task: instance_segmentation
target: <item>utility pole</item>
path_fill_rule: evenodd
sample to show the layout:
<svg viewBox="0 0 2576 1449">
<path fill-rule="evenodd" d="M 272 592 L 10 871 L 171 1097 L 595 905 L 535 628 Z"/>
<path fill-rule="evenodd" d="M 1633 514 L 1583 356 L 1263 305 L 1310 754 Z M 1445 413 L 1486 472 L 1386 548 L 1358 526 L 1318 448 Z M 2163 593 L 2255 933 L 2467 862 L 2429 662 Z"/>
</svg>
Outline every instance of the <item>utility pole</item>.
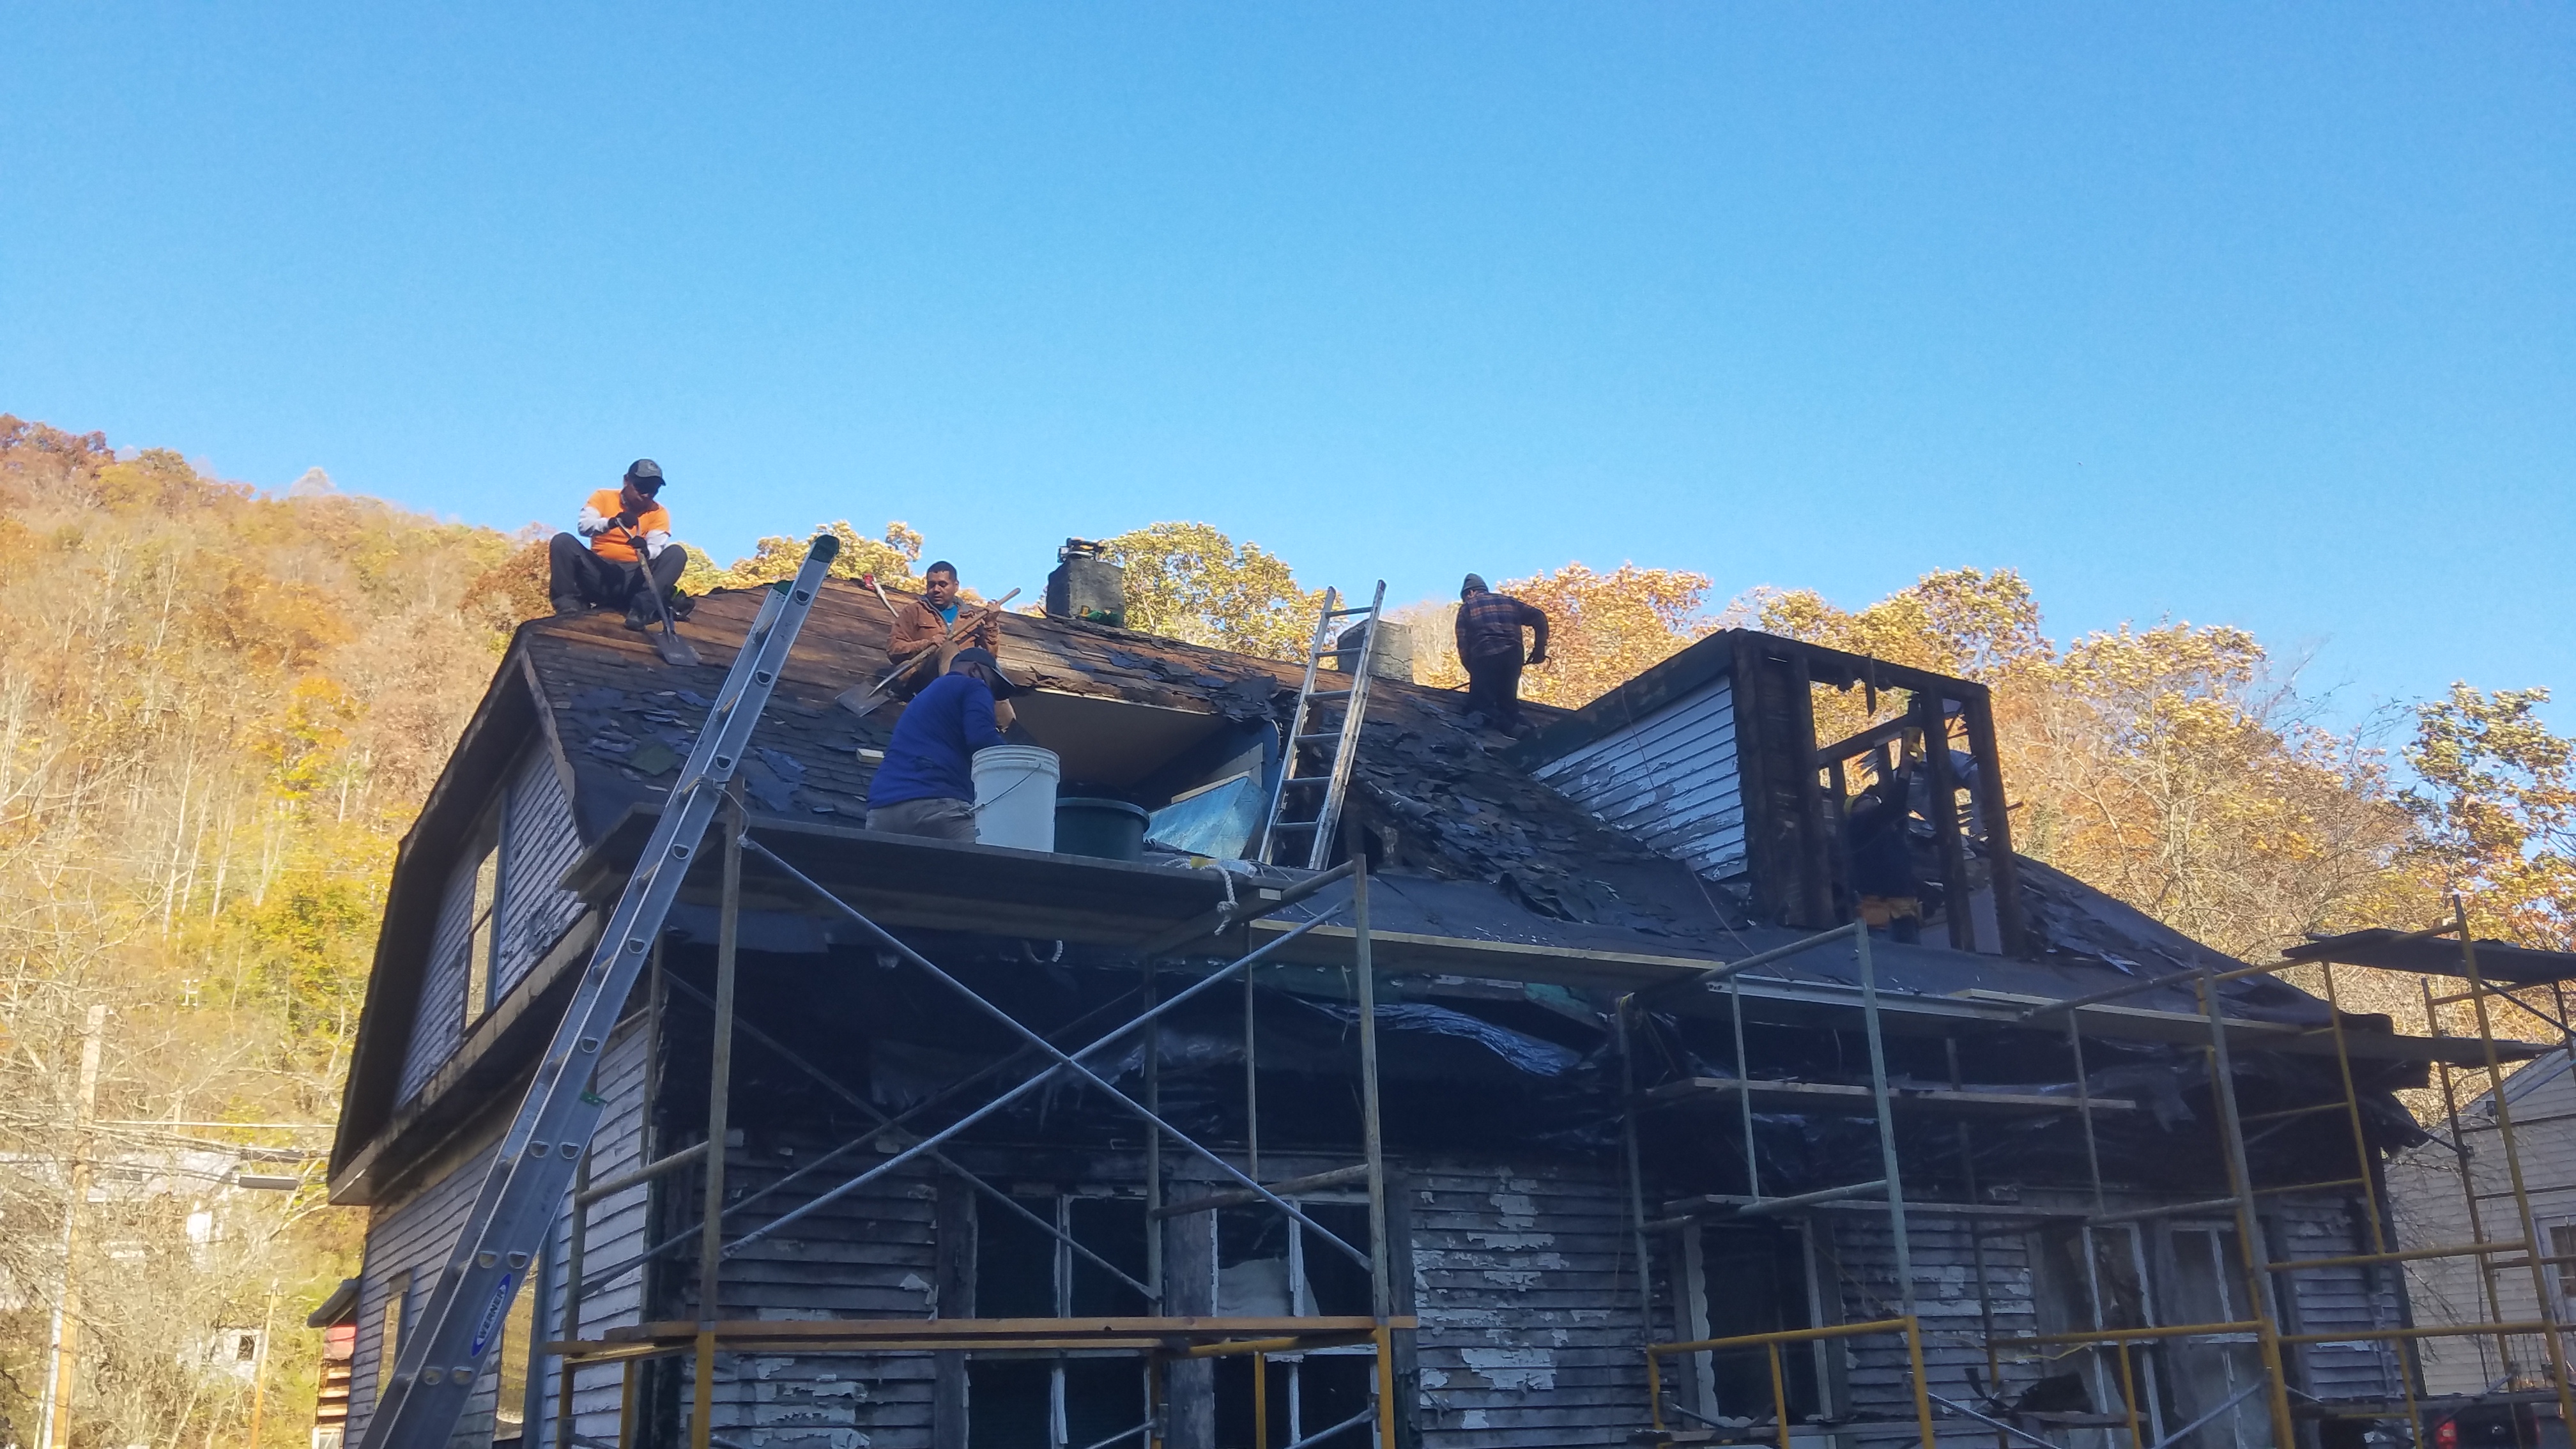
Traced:
<svg viewBox="0 0 2576 1449">
<path fill-rule="evenodd" d="M 81 1061 L 61 1241 L 63 1261 L 61 1285 L 52 1317 L 48 1373 L 42 1398 L 37 1442 L 40 1449 L 67 1449 L 70 1433 L 70 1412 L 76 1356 L 76 1283 L 73 1263 L 79 1218 L 91 1184 L 90 1140 L 106 1007 L 103 1003 L 90 1006 L 82 1033 Z"/>
<path fill-rule="evenodd" d="M 273 1280 L 267 1299 L 266 1312 L 254 1362 L 253 1397 L 247 1440 L 248 1449 L 258 1449 L 264 1405 L 265 1371 L 269 1357 L 276 1310 L 280 1295 L 278 1282 Z"/>
</svg>

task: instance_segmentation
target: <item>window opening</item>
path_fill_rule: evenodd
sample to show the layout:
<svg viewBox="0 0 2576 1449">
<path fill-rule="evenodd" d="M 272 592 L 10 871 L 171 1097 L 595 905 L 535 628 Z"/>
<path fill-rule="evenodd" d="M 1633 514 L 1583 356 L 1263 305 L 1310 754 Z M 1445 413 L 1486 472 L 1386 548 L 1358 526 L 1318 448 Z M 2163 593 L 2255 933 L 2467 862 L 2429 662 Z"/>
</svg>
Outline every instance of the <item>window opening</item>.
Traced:
<svg viewBox="0 0 2576 1449">
<path fill-rule="evenodd" d="M 501 950 L 500 931 L 505 859 L 507 793 L 495 802 L 478 824 L 467 844 L 466 855 L 472 862 L 471 924 L 465 949 L 463 1023 L 468 1028 L 495 1004 Z"/>
<path fill-rule="evenodd" d="M 381 1325 L 379 1357 L 376 1379 L 376 1395 L 380 1401 L 389 1386 L 395 1370 L 411 1277 L 407 1271 L 394 1276 L 390 1282 Z"/>
<path fill-rule="evenodd" d="M 1216 1311 L 1219 1316 L 1367 1316 L 1371 1310 L 1368 1273 L 1272 1208 L 1242 1206 L 1217 1212 Z M 1369 1404 L 1375 1362 L 1370 1346 L 1361 1345 L 1270 1356 L 1266 1364 L 1270 1443 L 1298 1443 L 1356 1415 Z M 1223 1449 L 1247 1449 L 1253 1442 L 1252 1361 L 1248 1358 L 1218 1359 L 1215 1370 L 1216 1443 Z M 1364 1251 L 1370 1246 L 1365 1204 L 1299 1200 L 1298 1208 L 1319 1226 Z M 1371 1441 L 1365 1421 L 1316 1443 L 1316 1449 L 1357 1449 Z"/>
<path fill-rule="evenodd" d="M 2169 1297 L 2173 1322 L 2179 1325 L 2242 1321 L 2248 1317 L 2238 1234 L 2232 1225 L 2176 1224 L 2170 1233 L 2173 1271 Z M 2214 1410 L 2262 1379 L 2259 1350 L 2252 1332 L 2175 1340 L 2170 1351 L 2173 1409 L 2186 1423 Z M 2236 1401 L 2232 1409 L 2187 1440 L 2182 1449 L 2257 1449 L 2269 1442 L 2268 1407 L 2258 1391 Z"/>
<path fill-rule="evenodd" d="M 1816 1327 L 1815 1284 L 1804 1232 L 1791 1225 L 1751 1222 L 1706 1224 L 1701 1231 L 1698 1289 L 1704 1303 L 1709 1337 L 1720 1338 Z M 1759 1350 L 1702 1354 L 1702 1382 L 1712 1390 L 1718 1415 L 1769 1420 L 1775 1412 L 1767 1351 Z M 1784 1386 L 1791 1420 L 1796 1423 L 1822 1412 L 1821 1345 L 1792 1345 L 1782 1345 Z"/>
<path fill-rule="evenodd" d="M 1142 1423 L 1146 1413 L 1145 1368 L 1132 1356 L 1062 1355 L 974 1355 L 968 1361 L 968 1449 L 1081 1449 Z M 1138 1294 L 1037 1226 L 989 1201 L 975 1202 L 975 1317 L 1141 1316 L 1153 1311 Z M 1038 1195 L 1022 1192 L 1012 1200 L 1139 1279 L 1144 1273 L 1147 1221 L 1142 1197 L 1068 1194 Z"/>
<path fill-rule="evenodd" d="M 2134 1223 L 2089 1228 L 2061 1227 L 2035 1233 L 2031 1250 L 2036 1314 L 2042 1332 L 2050 1334 L 2145 1327 L 2154 1322 L 2154 1305 L 2148 1289 L 2143 1243 Z M 2116 1350 L 2087 1349 L 2044 1363 L 2042 1382 L 2024 1385 L 2017 1397 L 2036 1396 L 2038 1401 L 2054 1401 L 2069 1380 L 2084 1391 L 2086 1405 L 2102 1413 L 2120 1414 L 2128 1400 Z M 2162 1345 L 2141 1341 L 2130 1346 L 2130 1384 L 2134 1385 L 2141 1422 L 2159 1439 L 2164 1431 Z M 2093 1313 L 2097 1300 L 2101 1308 L 2098 1324 Z"/>
<path fill-rule="evenodd" d="M 500 1342 L 496 1348 L 496 1395 L 493 1439 L 496 1446 L 520 1444 L 524 1439 L 527 1390 L 530 1362 L 534 1295 L 522 1281 L 504 1318 Z"/>
<path fill-rule="evenodd" d="M 485 850 L 475 865 L 472 929 L 467 950 L 465 1019 L 469 1024 L 489 1010 L 493 972 L 500 853 L 497 846 Z"/>
</svg>

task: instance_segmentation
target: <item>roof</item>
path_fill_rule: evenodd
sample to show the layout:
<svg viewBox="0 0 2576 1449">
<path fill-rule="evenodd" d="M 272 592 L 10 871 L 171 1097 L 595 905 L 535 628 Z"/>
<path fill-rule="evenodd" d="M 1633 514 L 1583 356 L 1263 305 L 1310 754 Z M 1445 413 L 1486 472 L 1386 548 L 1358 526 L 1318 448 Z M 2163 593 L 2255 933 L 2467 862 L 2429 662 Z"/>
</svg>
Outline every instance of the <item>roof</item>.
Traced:
<svg viewBox="0 0 2576 1449">
<path fill-rule="evenodd" d="M 1389 872 L 1380 928 L 1441 932 L 1445 937 L 1723 962 L 1788 938 L 1752 928 L 1734 901 L 1527 773 L 1511 740 L 1466 724 L 1455 694 L 1384 678 L 1374 683 L 1349 810 L 1372 830 Z M 682 628 L 703 662 L 676 668 L 609 612 L 531 621 L 518 629 L 489 689 L 398 854 L 333 1153 L 334 1181 L 391 1121 L 439 893 L 484 805 L 532 740 L 554 754 L 588 858 L 573 874 L 598 886 L 622 824 L 659 809 L 759 605 L 758 590 L 711 593 Z M 1040 692 L 1021 701 L 1023 718 L 1106 749 L 1141 733 L 1170 744 L 1271 730 L 1292 702 L 1302 667 L 1096 624 L 1012 614 L 1003 628 L 1002 666 Z M 807 852 L 867 855 L 863 803 L 872 768 L 861 752 L 885 745 L 898 711 L 856 718 L 833 696 L 884 671 L 892 617 L 871 591 L 836 580 L 824 585 L 761 719 L 740 773 L 755 826 L 805 836 Z M 2020 886 L 2042 955 L 2019 964 L 1926 945 L 1887 951 L 1894 989 L 1935 995 L 1981 990 L 2061 999 L 2184 967 L 2236 963 L 2071 878 L 2025 860 Z M 475 1028 L 496 1061 L 534 1055 L 548 1009 L 538 994 L 571 973 L 539 971 Z M 1729 631 L 1621 685 L 1669 699 L 1705 683 L 1739 631 Z M 2324 1005 L 2277 981 L 2233 984 L 2230 1012 L 2280 1022 L 2322 1022 Z M 1025 874 L 1049 858 L 1003 863 L 1004 851 L 958 846 L 956 869 Z M 1836 654 L 1825 669 L 1902 688 L 1915 672 Z M 426 1090 L 481 1101 L 508 1087 L 508 1070 L 491 1064 L 451 1077 L 477 1091 Z M 1530 705 L 1548 745 L 1601 706 L 1577 713 Z M 1215 872 L 1171 872 L 1194 878 L 1165 907 L 1180 912 L 1192 891 L 1216 892 Z M 1849 968 L 1819 961 L 1799 968 L 1829 982 Z M 1055 856 L 1067 879 L 1090 866 Z"/>
</svg>

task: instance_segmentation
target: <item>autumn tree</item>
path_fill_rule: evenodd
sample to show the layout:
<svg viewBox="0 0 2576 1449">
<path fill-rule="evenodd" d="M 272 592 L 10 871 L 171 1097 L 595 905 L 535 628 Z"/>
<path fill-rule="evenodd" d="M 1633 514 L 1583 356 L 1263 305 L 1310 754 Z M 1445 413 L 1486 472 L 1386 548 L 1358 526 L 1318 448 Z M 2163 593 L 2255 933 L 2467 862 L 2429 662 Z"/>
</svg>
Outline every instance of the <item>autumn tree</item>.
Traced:
<svg viewBox="0 0 2576 1449">
<path fill-rule="evenodd" d="M 1299 587 L 1288 564 L 1248 540 L 1240 545 L 1211 525 L 1165 521 L 1105 539 L 1104 556 L 1124 568 L 1126 626 L 1140 631 L 1275 659 L 1299 659 L 1311 640 L 1323 592 Z"/>
<path fill-rule="evenodd" d="M 2576 742 L 2552 733 L 2537 713 L 2551 696 L 2541 688 L 2484 693 L 2455 682 L 2446 698 L 2419 706 L 2405 760 L 2420 782 L 2403 797 L 2422 834 L 2410 857 L 2433 886 L 2468 898 L 2481 934 L 2496 930 L 2520 944 L 2564 950 L 2576 947 Z"/>
<path fill-rule="evenodd" d="M 1867 607 L 1843 611 L 1812 591 L 1763 591 L 1737 606 L 1760 629 L 1989 685 L 2017 849 L 2077 876 L 2193 936 L 2239 955 L 2264 956 L 2308 932 L 2375 923 L 2420 901 L 2398 859 L 2408 831 L 2383 759 L 2358 736 L 2321 727 L 2317 708 L 2248 632 L 2170 622 L 2091 633 L 2061 648 L 2046 636 L 2039 606 L 2027 583 L 2011 570 L 1952 569 L 1933 572 Z M 1818 732 L 1825 739 L 1843 738 L 1906 707 L 1897 692 L 1882 692 L 1873 716 L 1865 691 L 1817 687 Z"/>
<path fill-rule="evenodd" d="M 250 1386 L 207 1355 L 221 1329 L 257 1328 L 277 1283 L 281 1325 L 295 1322 L 351 1266 L 355 1229 L 322 1207 L 320 1167 L 361 1002 L 393 850 L 486 684 L 513 625 L 543 607 L 510 571 L 515 543 L 500 533 L 439 523 L 311 482 L 281 498 L 203 476 L 172 451 L 117 452 L 102 438 L 0 416 L 0 539 L 13 564 L 0 578 L 0 899 L 0 1018 L 10 1049 L 0 1062 L 0 1281 L 0 1414 L 28 1427 L 49 1314 L 66 1267 L 59 1250 L 78 1061 L 92 1008 L 101 1008 L 98 1120 L 87 1151 L 148 1182 L 192 1153 L 269 1155 L 300 1190 L 247 1193 L 177 1171 L 158 1192 L 97 1197 L 70 1272 L 84 1284 L 76 1422 L 86 1443 L 239 1442 Z M 311 1394 L 311 1337 L 280 1333 L 268 1383 L 272 1404 Z M 292 1416 L 271 1414 L 264 1449 L 301 1442 Z"/>
<path fill-rule="evenodd" d="M 815 528 L 802 537 L 762 537 L 749 557 L 737 559 L 729 569 L 717 569 L 703 550 L 691 548 L 681 587 L 695 594 L 719 588 L 748 588 L 792 578 L 802 563 L 814 535 L 828 533 L 838 540 L 841 548 L 829 567 L 829 577 L 853 580 L 872 575 L 886 581 L 909 580 L 924 550 L 924 537 L 901 521 L 889 522 L 880 540 L 865 538 L 845 519 Z"/>
</svg>

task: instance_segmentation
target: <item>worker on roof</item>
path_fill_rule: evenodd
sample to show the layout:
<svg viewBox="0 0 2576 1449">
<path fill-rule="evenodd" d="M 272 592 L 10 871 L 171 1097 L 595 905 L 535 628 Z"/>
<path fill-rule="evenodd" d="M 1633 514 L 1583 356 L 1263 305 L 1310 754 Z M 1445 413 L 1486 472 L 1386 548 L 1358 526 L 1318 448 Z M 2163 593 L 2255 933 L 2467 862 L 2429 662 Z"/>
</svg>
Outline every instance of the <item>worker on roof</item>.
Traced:
<svg viewBox="0 0 2576 1449">
<path fill-rule="evenodd" d="M 890 657 L 899 661 L 931 645 L 939 646 L 942 676 L 960 649 L 974 648 L 992 652 L 999 648 L 999 609 L 991 604 L 970 609 L 961 602 L 961 588 L 956 567 L 945 559 L 933 562 L 924 573 L 922 596 L 898 608 L 888 648 Z"/>
<path fill-rule="evenodd" d="M 627 626 L 641 630 L 652 623 L 658 612 L 643 584 L 647 578 L 662 595 L 675 618 L 686 618 L 694 602 L 676 588 L 687 561 L 686 549 L 671 541 L 669 513 L 656 501 L 665 479 L 656 461 L 638 458 L 627 470 L 619 488 L 597 490 L 585 502 L 576 525 L 579 535 L 558 532 L 550 541 L 550 596 L 557 615 L 576 614 L 590 608 L 625 608 Z"/>
<path fill-rule="evenodd" d="M 1877 778 L 1846 806 L 1845 814 L 1851 878 L 1863 922 L 1870 930 L 1886 932 L 1899 942 L 1918 942 L 1924 915 L 1921 884 L 1908 840 L 1912 771 L 1880 763 Z"/>
<path fill-rule="evenodd" d="M 1470 719 L 1507 733 L 1518 733 L 1522 725 L 1518 688 L 1523 665 L 1546 663 L 1550 626 L 1546 613 L 1516 598 L 1491 592 L 1481 576 L 1471 573 L 1464 578 L 1454 629 L 1457 654 L 1469 677 L 1467 706 Z M 1524 657 L 1523 628 L 1535 631 L 1535 642 Z"/>
<path fill-rule="evenodd" d="M 866 823 L 870 830 L 971 843 L 977 838 L 972 770 L 974 752 L 1003 744 L 995 716 L 997 688 L 1005 688 L 996 658 L 983 648 L 960 648 L 947 672 L 920 691 L 902 714 L 870 785 Z"/>
<path fill-rule="evenodd" d="M 891 661 L 912 666 L 896 679 L 894 693 L 907 697 L 918 681 L 944 677 L 960 651 L 971 648 L 997 654 L 999 647 L 1000 608 L 997 604 L 964 605 L 956 566 L 940 559 L 925 570 L 922 597 L 898 606 L 887 652 Z M 1000 726 L 1007 730 L 1013 721 L 1009 704 L 1001 705 Z"/>
</svg>

